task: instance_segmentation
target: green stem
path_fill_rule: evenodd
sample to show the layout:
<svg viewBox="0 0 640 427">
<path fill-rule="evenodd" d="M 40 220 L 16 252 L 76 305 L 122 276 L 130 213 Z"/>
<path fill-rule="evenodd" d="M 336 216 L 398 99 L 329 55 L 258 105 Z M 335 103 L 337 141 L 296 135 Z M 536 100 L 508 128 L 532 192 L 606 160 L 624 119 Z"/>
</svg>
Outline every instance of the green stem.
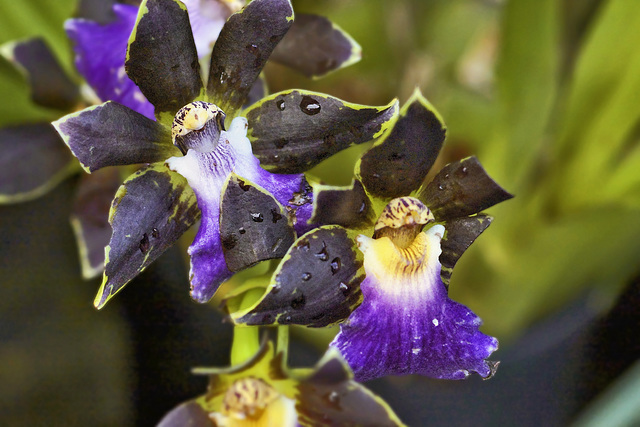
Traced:
<svg viewBox="0 0 640 427">
<path fill-rule="evenodd" d="M 231 351 L 231 365 L 233 366 L 241 364 L 252 358 L 258 351 L 260 347 L 259 334 L 259 327 L 235 326 L 233 334 L 233 341 Z"/>
<path fill-rule="evenodd" d="M 277 347 L 276 349 L 277 353 L 281 353 L 282 355 L 283 364 L 286 366 L 288 361 L 287 360 L 288 355 L 289 339 L 289 325 L 278 325 L 277 342 Z"/>
</svg>

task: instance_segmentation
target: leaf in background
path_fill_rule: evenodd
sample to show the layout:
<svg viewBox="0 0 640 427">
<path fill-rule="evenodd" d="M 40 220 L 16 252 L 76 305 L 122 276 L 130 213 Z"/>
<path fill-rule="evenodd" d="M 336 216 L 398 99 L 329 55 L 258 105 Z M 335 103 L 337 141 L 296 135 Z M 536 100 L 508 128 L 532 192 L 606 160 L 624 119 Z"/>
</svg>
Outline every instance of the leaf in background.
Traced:
<svg viewBox="0 0 640 427">
<path fill-rule="evenodd" d="M 640 104 L 636 96 L 640 91 L 640 52 L 637 48 L 640 43 L 640 16 L 633 2 L 611 1 L 603 9 L 577 63 L 567 111 L 562 124 L 558 154 L 565 162 L 566 174 L 562 179 L 564 186 L 558 188 L 558 199 L 565 209 L 576 208 L 583 204 L 596 202 L 609 192 L 603 178 L 611 174 L 625 156 L 629 139 L 635 137 L 634 132 L 640 118 Z"/>
<path fill-rule="evenodd" d="M 497 66 L 497 86 L 500 105 L 502 109 L 502 120 L 497 134 L 488 144 L 481 157 L 491 175 L 517 192 L 520 184 L 532 171 L 532 167 L 540 153 L 543 138 L 554 102 L 558 84 L 559 50 L 559 20 L 560 4 L 554 0 L 519 0 L 506 2 L 502 18 L 501 49 Z"/>
</svg>

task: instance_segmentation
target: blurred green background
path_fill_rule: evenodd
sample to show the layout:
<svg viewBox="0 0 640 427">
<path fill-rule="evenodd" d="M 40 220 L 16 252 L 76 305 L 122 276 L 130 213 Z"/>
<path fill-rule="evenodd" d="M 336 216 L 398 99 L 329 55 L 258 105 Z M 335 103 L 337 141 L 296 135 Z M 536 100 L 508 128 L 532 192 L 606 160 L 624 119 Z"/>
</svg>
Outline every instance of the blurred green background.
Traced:
<svg viewBox="0 0 640 427">
<path fill-rule="evenodd" d="M 404 102 L 417 85 L 443 116 L 448 127 L 448 138 L 435 170 L 450 162 L 475 153 L 493 178 L 517 197 L 488 211 L 496 220 L 461 259 L 453 275 L 450 292 L 453 298 L 471 307 L 485 322 L 484 331 L 497 336 L 504 345 L 518 343 L 531 327 L 563 310 L 578 298 L 584 310 L 596 317 L 607 312 L 618 296 L 640 272 L 640 100 L 640 4 L 635 0 L 324 0 L 293 0 L 295 12 L 318 13 L 329 17 L 362 44 L 362 61 L 320 80 L 310 81 L 277 64 L 269 64 L 266 71 L 271 91 L 297 87 L 324 92 L 355 103 L 382 105 L 397 97 Z M 70 47 L 62 28 L 63 21 L 74 13 L 76 0 L 0 2 L 0 43 L 37 34 L 46 38 L 70 74 L 73 70 Z M 56 118 L 58 113 L 32 106 L 24 78 L 6 63 L 0 61 L 0 126 Z M 333 184 L 349 184 L 354 161 L 365 148 L 359 145 L 321 164 L 313 171 Z M 81 322 L 94 322 L 112 315 L 119 326 L 115 310 L 93 313 L 90 307 L 95 283 L 83 285 L 73 270 L 61 276 L 47 277 L 45 263 L 37 280 L 55 286 L 83 286 L 87 313 Z M 1 208 L 3 255 L 14 241 L 6 228 L 25 227 L 6 218 L 23 217 L 40 205 Z M 6 287 L 24 285 L 32 275 L 0 261 L 0 275 Z M 132 404 L 114 394 L 126 420 Z M 3 369 L 18 356 L 6 349 L 2 354 Z M 115 361 L 128 353 L 125 349 L 111 349 Z M 112 384 L 113 391 L 127 383 L 125 378 Z M 48 249 L 55 252 L 55 240 L 50 240 Z M 61 303 L 70 297 L 61 294 L 56 296 Z M 636 352 L 637 338 L 629 342 Z"/>
</svg>

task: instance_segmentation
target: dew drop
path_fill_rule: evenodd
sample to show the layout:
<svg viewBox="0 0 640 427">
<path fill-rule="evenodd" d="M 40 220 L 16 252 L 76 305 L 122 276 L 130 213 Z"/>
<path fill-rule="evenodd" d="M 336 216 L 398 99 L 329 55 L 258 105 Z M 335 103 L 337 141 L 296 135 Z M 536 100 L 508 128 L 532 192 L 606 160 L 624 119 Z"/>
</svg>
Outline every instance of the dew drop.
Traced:
<svg viewBox="0 0 640 427">
<path fill-rule="evenodd" d="M 437 327 L 439 324 L 439 322 L 435 317 L 432 321 L 433 325 Z"/>
<path fill-rule="evenodd" d="M 339 289 L 340 289 L 344 296 L 348 296 L 350 290 L 349 289 L 348 285 L 343 282 L 340 282 Z"/>
<path fill-rule="evenodd" d="M 286 316 L 284 320 L 286 322 L 290 322 L 292 321 L 292 317 L 290 316 Z"/>
<path fill-rule="evenodd" d="M 316 253 L 315 256 L 317 258 L 322 261 L 327 261 L 328 259 L 328 255 L 326 245 L 327 244 L 323 242 L 323 246 L 320 252 Z"/>
<path fill-rule="evenodd" d="M 151 233 L 153 238 L 159 238 L 160 236 L 159 232 L 157 228 L 153 228 Z"/>
<path fill-rule="evenodd" d="M 144 233 L 139 245 L 139 248 L 142 253 L 145 254 L 147 253 L 150 247 L 150 244 L 149 239 L 147 233 Z"/>
<path fill-rule="evenodd" d="M 250 214 L 251 216 L 253 221 L 258 223 L 263 222 L 264 219 L 262 213 L 252 213 Z"/>
<path fill-rule="evenodd" d="M 308 96 L 304 96 L 300 104 L 300 108 L 305 114 L 310 115 L 314 115 L 320 113 L 321 107 L 317 100 Z"/>
<path fill-rule="evenodd" d="M 441 184 L 439 184 L 438 187 L 438 189 L 442 191 L 443 189 L 444 191 L 444 186 Z"/>
<path fill-rule="evenodd" d="M 331 268 L 332 274 L 336 274 L 339 270 L 341 267 L 341 261 L 339 257 L 335 257 L 331 262 Z"/>
<path fill-rule="evenodd" d="M 275 209 L 271 209 L 272 219 L 272 223 L 277 223 L 281 218 L 282 220 L 282 216 L 278 211 L 278 210 L 274 208 Z"/>
<path fill-rule="evenodd" d="M 303 281 L 308 281 L 312 278 L 312 274 L 308 272 L 304 272 L 301 277 Z"/>
<path fill-rule="evenodd" d="M 328 400 L 333 403 L 337 403 L 339 400 L 339 393 L 335 391 L 332 391 L 329 395 Z"/>
<path fill-rule="evenodd" d="M 238 230 L 239 234 L 241 234 L 241 235 L 246 233 L 246 230 L 242 227 L 241 226 Z"/>
<path fill-rule="evenodd" d="M 275 295 L 276 294 L 280 292 L 281 288 L 280 284 L 276 284 L 271 288 L 270 293 Z"/>
<path fill-rule="evenodd" d="M 305 294 L 300 294 L 299 296 L 292 300 L 290 305 L 294 310 L 298 310 L 303 308 L 304 307 L 306 303 L 306 299 L 304 295 Z"/>
<path fill-rule="evenodd" d="M 420 353 L 421 351 L 421 349 L 419 348 L 413 348 L 412 351 L 413 354 L 416 355 Z"/>
<path fill-rule="evenodd" d="M 306 252 L 307 250 L 308 252 L 310 248 L 310 244 L 308 240 L 308 239 L 305 239 L 301 241 L 299 245 L 302 250 Z"/>
<path fill-rule="evenodd" d="M 278 109 L 278 110 L 283 111 L 285 110 L 285 101 L 281 99 L 277 101 L 276 100 L 276 105 Z"/>
<path fill-rule="evenodd" d="M 466 175 L 468 173 L 468 169 L 465 165 L 461 170 L 462 173 Z"/>
</svg>

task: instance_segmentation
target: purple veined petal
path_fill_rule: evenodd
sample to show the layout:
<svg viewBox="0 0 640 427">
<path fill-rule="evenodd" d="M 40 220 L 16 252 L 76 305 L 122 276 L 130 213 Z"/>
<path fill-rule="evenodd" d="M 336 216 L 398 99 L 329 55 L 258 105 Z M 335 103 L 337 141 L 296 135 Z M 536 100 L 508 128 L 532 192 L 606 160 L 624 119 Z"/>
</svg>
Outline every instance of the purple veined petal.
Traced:
<svg viewBox="0 0 640 427">
<path fill-rule="evenodd" d="M 359 248 L 364 253 L 366 278 L 362 283 L 363 302 L 341 326 L 341 330 L 331 344 L 339 350 L 351 366 L 358 381 L 365 381 L 388 375 L 418 374 L 440 379 L 463 379 L 475 371 L 483 377 L 489 377 L 495 372 L 496 364 L 486 360 L 498 347 L 497 340 L 478 331 L 482 320 L 465 306 L 450 299 L 440 278 L 440 241 L 445 231 L 443 225 L 434 225 L 428 231 L 420 233 L 409 248 L 400 251 L 387 236 L 375 240 L 362 235 L 358 237 Z"/>
<path fill-rule="evenodd" d="M 217 145 L 213 151 L 205 152 L 189 150 L 185 157 L 172 157 L 166 161 L 169 168 L 183 175 L 195 193 L 202 216 L 200 228 L 190 248 L 192 296 L 197 302 L 207 302 L 214 294 L 221 283 L 231 277 L 232 272 L 228 269 L 223 255 L 219 224 L 221 193 L 226 180 L 232 172 L 258 185 L 272 194 L 277 201 L 296 214 L 295 229 L 300 234 L 310 227 L 307 222 L 311 215 L 312 205 L 312 190 L 302 174 L 290 175 L 278 175 L 269 173 L 260 167 L 259 162 L 253 155 L 250 141 L 247 137 L 247 119 L 239 117 L 233 120 L 228 131 L 222 131 Z"/>
<path fill-rule="evenodd" d="M 221 30 L 229 16 L 242 8 L 245 2 L 237 0 L 181 0 L 186 5 L 199 59 L 210 55 L 214 44 Z"/>
<path fill-rule="evenodd" d="M 83 19 L 70 19 L 65 24 L 65 28 L 69 37 L 74 41 L 74 48 L 76 55 L 76 67 L 102 101 L 112 100 L 124 105 L 154 120 L 154 108 L 131 79 L 127 75 L 124 66 L 129 38 L 137 17 L 138 8 L 130 5 L 117 4 L 112 8 L 116 16 L 115 21 L 105 25 Z"/>
</svg>

